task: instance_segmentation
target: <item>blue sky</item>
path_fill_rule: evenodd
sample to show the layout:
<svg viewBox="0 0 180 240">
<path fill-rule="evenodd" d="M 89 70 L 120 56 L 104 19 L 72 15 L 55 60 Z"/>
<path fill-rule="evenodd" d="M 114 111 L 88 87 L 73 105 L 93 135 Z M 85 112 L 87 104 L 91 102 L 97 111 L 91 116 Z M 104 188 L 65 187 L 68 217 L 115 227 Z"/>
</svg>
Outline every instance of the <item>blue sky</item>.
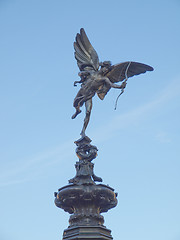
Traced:
<svg viewBox="0 0 180 240">
<path fill-rule="evenodd" d="M 0 0 L 0 70 L 0 110 L 1 116 L 0 133 L 0 181 L 1 201 L 0 240 L 38 240 L 61 239 L 63 231 L 68 225 L 69 215 L 62 210 L 55 207 L 53 194 L 58 188 L 67 184 L 69 179 L 75 175 L 74 165 L 76 160 L 74 140 L 78 140 L 84 116 L 84 111 L 74 120 L 70 119 L 74 111 L 72 104 L 78 89 L 73 87 L 73 82 L 78 79 L 78 70 L 73 53 L 73 43 L 76 34 L 80 28 L 84 27 L 91 42 L 98 53 L 100 60 L 111 60 L 113 64 L 129 60 L 145 63 L 153 66 L 155 71 L 129 79 L 125 92 L 119 99 L 117 110 L 114 111 L 115 100 L 119 93 L 118 89 L 112 89 L 102 102 L 96 96 L 93 100 L 92 117 L 86 133 L 99 149 L 98 157 L 95 161 L 95 173 L 103 178 L 103 183 L 108 184 L 118 192 L 118 206 L 105 214 L 105 225 L 111 229 L 114 239 L 132 240 L 180 240 L 180 234 L 180 147 L 180 128 L 179 124 L 180 112 L 180 28 L 180 4 L 178 0 L 167 1 L 157 0 L 145 1 L 141 0 L 133 1 L 100 1 L 63 1 L 33 0 L 29 1 L 17 0 Z"/>
</svg>

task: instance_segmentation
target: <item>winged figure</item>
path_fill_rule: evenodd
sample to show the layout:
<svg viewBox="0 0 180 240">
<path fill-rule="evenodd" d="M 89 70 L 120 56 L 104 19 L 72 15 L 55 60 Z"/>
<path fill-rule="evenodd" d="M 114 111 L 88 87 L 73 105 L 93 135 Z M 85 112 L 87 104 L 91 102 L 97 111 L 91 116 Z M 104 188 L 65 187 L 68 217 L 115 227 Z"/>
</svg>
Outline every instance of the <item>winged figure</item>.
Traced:
<svg viewBox="0 0 180 240">
<path fill-rule="evenodd" d="M 95 50 L 91 44 L 83 28 L 81 28 L 79 33 L 77 33 L 76 38 L 74 43 L 75 57 L 78 66 L 80 70 L 79 74 L 80 78 L 80 81 L 75 81 L 73 86 L 77 86 L 77 83 L 81 83 L 81 87 L 76 96 L 73 105 L 77 111 L 73 114 L 72 119 L 73 119 L 81 112 L 80 108 L 85 104 L 86 111 L 86 115 L 84 120 L 84 124 L 80 135 L 83 137 L 85 136 L 85 131 L 89 122 L 90 117 L 92 108 L 92 99 L 96 93 L 100 99 L 103 100 L 105 96 L 111 88 L 121 89 L 122 94 L 126 86 L 127 78 L 144 73 L 147 71 L 153 71 L 152 67 L 148 65 L 136 62 L 129 61 L 120 63 L 113 66 L 110 61 L 99 62 L 98 56 Z M 115 83 L 123 82 L 119 85 Z"/>
</svg>

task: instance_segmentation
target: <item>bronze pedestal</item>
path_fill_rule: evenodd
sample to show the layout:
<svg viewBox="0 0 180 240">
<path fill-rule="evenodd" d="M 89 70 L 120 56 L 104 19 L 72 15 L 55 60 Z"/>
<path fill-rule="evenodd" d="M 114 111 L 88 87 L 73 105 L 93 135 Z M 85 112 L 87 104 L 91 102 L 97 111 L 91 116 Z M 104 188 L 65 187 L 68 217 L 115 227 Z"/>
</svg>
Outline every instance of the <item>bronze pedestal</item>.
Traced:
<svg viewBox="0 0 180 240">
<path fill-rule="evenodd" d="M 96 184 L 95 181 L 102 181 L 101 178 L 96 176 L 93 171 L 94 165 L 91 161 L 96 157 L 97 153 L 97 148 L 89 143 L 91 140 L 87 137 L 85 137 L 76 142 L 77 146 L 76 153 L 79 158 L 79 162 L 76 163 L 76 176 L 70 180 L 69 179 L 70 184 L 59 189 L 55 194 L 55 205 L 58 207 L 71 214 L 69 221 L 69 226 L 64 232 L 63 236 L 63 240 L 82 239 L 102 239 L 106 240 L 113 239 L 111 235 L 111 231 L 104 226 L 104 218 L 100 213 L 106 212 L 117 205 L 117 195 L 112 188 L 106 185 L 102 184 Z"/>
</svg>

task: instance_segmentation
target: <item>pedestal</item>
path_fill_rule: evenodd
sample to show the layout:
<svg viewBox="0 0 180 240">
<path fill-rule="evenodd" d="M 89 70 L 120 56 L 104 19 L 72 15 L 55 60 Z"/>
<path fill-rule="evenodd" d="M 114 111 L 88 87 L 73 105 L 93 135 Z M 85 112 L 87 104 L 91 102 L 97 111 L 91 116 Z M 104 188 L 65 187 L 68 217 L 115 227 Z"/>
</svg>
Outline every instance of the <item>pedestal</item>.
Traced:
<svg viewBox="0 0 180 240">
<path fill-rule="evenodd" d="M 113 239 L 111 235 L 111 231 L 104 226 L 104 218 L 100 213 L 106 212 L 117 205 L 117 195 L 112 188 L 107 185 L 101 184 L 96 184 L 95 181 L 100 181 L 101 183 L 102 179 L 94 174 L 94 164 L 90 162 L 96 157 L 97 153 L 97 148 L 91 145 L 89 137 L 84 139 L 80 139 L 78 142 L 76 141 L 77 146 L 76 152 L 79 159 L 75 166 L 76 168 L 76 176 L 68 181 L 70 184 L 59 189 L 55 194 L 55 205 L 58 207 L 71 214 L 69 221 L 69 226 L 64 232 L 63 236 L 63 240 L 82 239 L 101 239 L 108 240 Z"/>
<path fill-rule="evenodd" d="M 84 239 L 89 239 L 98 240 L 100 239 L 105 240 L 109 240 L 113 239 L 111 235 L 111 231 L 105 227 L 103 226 L 81 226 L 77 227 L 69 227 L 68 229 L 64 230 L 63 236 L 63 240 L 67 240 Z"/>
</svg>

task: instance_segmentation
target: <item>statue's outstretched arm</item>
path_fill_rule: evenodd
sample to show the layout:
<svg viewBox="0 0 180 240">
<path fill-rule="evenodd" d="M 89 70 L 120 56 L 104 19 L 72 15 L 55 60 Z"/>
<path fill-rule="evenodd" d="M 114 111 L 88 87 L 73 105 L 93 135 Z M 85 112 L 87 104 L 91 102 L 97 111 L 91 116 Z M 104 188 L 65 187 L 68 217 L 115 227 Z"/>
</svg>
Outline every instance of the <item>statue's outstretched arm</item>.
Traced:
<svg viewBox="0 0 180 240">
<path fill-rule="evenodd" d="M 106 77 L 105 80 L 105 82 L 109 85 L 111 85 L 109 86 L 113 88 L 124 89 L 126 86 L 126 82 L 124 82 L 120 85 L 113 83 L 109 80 L 110 79 Z"/>
</svg>

